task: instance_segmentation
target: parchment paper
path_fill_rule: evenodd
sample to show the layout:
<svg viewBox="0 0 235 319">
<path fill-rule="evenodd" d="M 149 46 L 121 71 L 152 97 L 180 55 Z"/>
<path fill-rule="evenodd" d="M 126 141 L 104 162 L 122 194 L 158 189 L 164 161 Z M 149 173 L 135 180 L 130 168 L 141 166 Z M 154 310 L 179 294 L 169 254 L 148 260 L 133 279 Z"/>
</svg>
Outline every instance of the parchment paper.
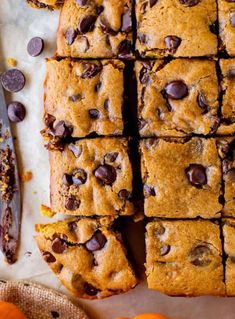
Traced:
<svg viewBox="0 0 235 319">
<path fill-rule="evenodd" d="M 25 104 L 27 111 L 27 118 L 21 123 L 14 125 L 20 170 L 32 170 L 34 179 L 23 185 L 23 215 L 21 245 L 18 263 L 11 266 L 5 264 L 1 255 L 0 258 L 0 278 L 5 279 L 29 279 L 59 290 L 64 291 L 57 279 L 51 272 L 39 254 L 33 238 L 34 232 L 34 224 L 41 222 L 51 222 L 51 220 L 40 216 L 39 207 L 41 203 L 49 204 L 49 172 L 48 155 L 43 146 L 43 142 L 39 132 L 42 127 L 43 100 L 44 58 L 52 55 L 55 51 L 55 35 L 58 23 L 58 12 L 49 12 L 42 10 L 34 10 L 28 7 L 24 0 L 0 0 L 0 72 L 7 68 L 5 62 L 6 58 L 12 57 L 18 60 L 18 67 L 26 74 L 27 83 L 25 88 L 20 92 L 6 99 L 15 99 Z M 161 312 L 173 319 L 235 319 L 235 300 L 231 298 L 202 297 L 198 298 L 173 298 L 162 295 L 154 291 L 147 290 L 144 282 L 131 292 L 99 301 L 89 301 L 78 300 L 79 304 L 83 305 L 93 319 L 110 319 L 120 316 L 131 316 L 143 312 Z M 28 41 L 35 36 L 41 36 L 45 41 L 45 51 L 40 57 L 33 58 L 28 55 L 26 49 Z M 136 242 L 136 250 L 141 249 Z"/>
</svg>

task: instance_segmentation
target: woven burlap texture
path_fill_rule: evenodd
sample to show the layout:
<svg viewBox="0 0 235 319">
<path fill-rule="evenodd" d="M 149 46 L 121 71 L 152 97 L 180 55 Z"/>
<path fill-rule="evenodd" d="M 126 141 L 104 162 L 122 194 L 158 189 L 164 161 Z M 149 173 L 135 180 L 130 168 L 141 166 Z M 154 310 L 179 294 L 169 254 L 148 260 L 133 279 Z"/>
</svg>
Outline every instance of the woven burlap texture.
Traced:
<svg viewBox="0 0 235 319">
<path fill-rule="evenodd" d="M 54 290 L 43 287 L 34 283 L 22 281 L 0 281 L 0 300 L 10 302 L 20 307 L 28 319 L 49 319 L 53 318 L 66 319 L 89 319 L 82 309 L 76 306 L 65 296 L 54 291 Z"/>
</svg>

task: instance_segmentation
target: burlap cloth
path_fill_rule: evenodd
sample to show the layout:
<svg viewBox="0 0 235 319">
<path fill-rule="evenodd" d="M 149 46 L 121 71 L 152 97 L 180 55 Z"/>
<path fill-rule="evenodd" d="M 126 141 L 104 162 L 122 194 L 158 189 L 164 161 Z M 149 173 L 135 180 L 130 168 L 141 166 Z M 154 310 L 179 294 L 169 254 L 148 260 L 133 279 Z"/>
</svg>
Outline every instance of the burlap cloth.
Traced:
<svg viewBox="0 0 235 319">
<path fill-rule="evenodd" d="M 28 319 L 47 319 L 51 318 L 68 319 L 89 319 L 83 310 L 73 304 L 67 297 L 52 290 L 36 284 L 30 282 L 18 281 L 12 281 L 6 282 L 0 280 L 0 300 L 11 302 L 20 307 Z"/>
</svg>

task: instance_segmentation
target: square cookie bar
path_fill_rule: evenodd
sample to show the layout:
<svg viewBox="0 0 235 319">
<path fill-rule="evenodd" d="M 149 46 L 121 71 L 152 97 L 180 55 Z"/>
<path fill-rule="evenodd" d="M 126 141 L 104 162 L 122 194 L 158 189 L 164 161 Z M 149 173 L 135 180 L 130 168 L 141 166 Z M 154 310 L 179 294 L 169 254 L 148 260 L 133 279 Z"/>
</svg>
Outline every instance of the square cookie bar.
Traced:
<svg viewBox="0 0 235 319">
<path fill-rule="evenodd" d="M 50 9 L 48 10 L 59 9 L 63 4 L 64 0 L 27 0 L 27 1 L 33 8 L 42 9 Z"/>
<path fill-rule="evenodd" d="M 235 296 L 235 279 L 234 281 L 235 275 L 235 221 L 234 219 L 226 218 L 227 219 L 223 219 L 223 229 L 224 245 L 224 249 L 226 256 L 225 274 L 226 282 L 226 294 L 229 296 Z"/>
<path fill-rule="evenodd" d="M 141 57 L 148 57 L 153 58 L 166 56 L 183 57 L 211 56 L 217 54 L 217 37 L 215 33 L 215 23 L 217 19 L 217 9 L 216 0 L 140 0 L 136 0 L 137 37 L 136 47 Z"/>
<path fill-rule="evenodd" d="M 90 134 L 94 133 L 98 135 L 121 135 L 123 131 L 123 124 L 122 111 L 123 105 L 124 83 L 123 74 L 124 64 L 120 61 L 115 60 L 91 61 L 73 61 L 69 59 L 58 61 L 53 59 L 49 59 L 46 64 L 47 70 L 44 88 L 45 88 L 45 96 L 44 100 L 45 110 L 45 123 L 47 127 L 43 132 L 44 137 L 50 141 L 52 145 L 58 144 L 69 136 L 76 137 L 84 137 Z"/>
<path fill-rule="evenodd" d="M 133 213 L 132 194 L 132 168 L 128 154 L 128 141 L 123 138 L 98 138 L 94 139 L 83 139 L 67 146 L 62 152 L 56 151 L 50 152 L 51 184 L 51 205 L 52 210 L 63 214 L 84 216 L 103 215 L 110 215 L 114 216 L 121 215 L 130 215 Z"/>
<path fill-rule="evenodd" d="M 222 250 L 220 236 L 220 226 L 212 222 L 203 220 L 192 221 L 163 221 L 157 220 L 147 224 L 146 244 L 147 256 L 146 270 L 147 276 L 148 287 L 172 296 L 193 296 L 208 295 L 223 296 L 225 292 L 222 257 Z"/>
<path fill-rule="evenodd" d="M 65 0 L 65 2 L 61 12 L 57 38 L 57 52 L 59 56 L 67 56 L 83 58 L 109 58 L 113 57 L 126 58 L 131 58 L 132 38 L 132 0 Z"/>
<path fill-rule="evenodd" d="M 125 248 L 123 245 L 120 233 L 115 233 L 105 219 L 71 219 L 61 222 L 45 225 L 36 225 L 36 230 L 38 234 L 36 237 L 36 241 L 44 259 L 52 270 L 58 277 L 63 285 L 75 295 L 82 298 L 91 299 L 102 298 L 127 291 L 136 286 L 137 282 L 134 272 L 128 261 Z"/>
<path fill-rule="evenodd" d="M 235 59 L 220 59 L 220 65 L 222 77 L 222 96 L 221 119 L 221 123 L 218 129 L 217 133 L 222 135 L 229 134 L 235 134 Z M 234 47 L 235 45 L 235 39 L 234 41 Z"/>
<path fill-rule="evenodd" d="M 235 137 L 231 138 L 222 138 L 218 140 L 219 149 L 219 153 L 222 159 L 223 176 L 224 192 L 224 199 L 223 216 L 234 217 L 235 217 Z"/>
<path fill-rule="evenodd" d="M 155 136 L 169 136 L 174 137 L 190 135 L 193 133 L 206 135 L 214 133 L 217 129 L 219 123 L 218 112 L 218 84 L 216 72 L 216 66 L 214 61 L 194 59 L 179 59 L 168 62 L 162 60 L 152 61 L 138 61 L 135 65 L 137 81 L 138 81 L 138 107 L 139 129 L 140 135 L 144 137 Z"/>
<path fill-rule="evenodd" d="M 218 218 L 222 209 L 222 205 L 220 201 L 222 177 L 221 170 L 221 162 L 218 153 L 215 139 L 190 138 L 192 139 L 175 139 L 169 138 L 167 139 L 148 139 L 141 141 L 140 147 L 141 157 L 141 170 L 144 194 L 144 207 L 145 215 L 149 217 L 180 218 L 194 218 L 199 216 L 205 218 Z"/>
<path fill-rule="evenodd" d="M 222 44 L 222 49 L 226 51 L 230 56 L 234 56 L 235 54 L 235 2 L 232 0 L 218 0 L 219 18 L 219 33 Z"/>
</svg>

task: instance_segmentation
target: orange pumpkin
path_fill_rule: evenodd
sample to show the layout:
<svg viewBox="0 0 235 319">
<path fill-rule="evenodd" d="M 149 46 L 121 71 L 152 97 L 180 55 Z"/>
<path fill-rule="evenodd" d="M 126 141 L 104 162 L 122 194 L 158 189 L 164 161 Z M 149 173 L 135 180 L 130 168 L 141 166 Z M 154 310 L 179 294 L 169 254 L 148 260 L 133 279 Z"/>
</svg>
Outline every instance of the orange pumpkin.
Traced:
<svg viewBox="0 0 235 319">
<path fill-rule="evenodd" d="M 133 319 L 166 319 L 168 318 L 160 314 L 141 314 L 139 315 L 138 315 L 132 318 Z M 120 317 L 118 318 L 116 319 L 127 319 L 129 318 Z"/>
<path fill-rule="evenodd" d="M 27 319 L 24 315 L 22 311 L 16 306 L 13 304 L 2 301 L 0 301 L 0 319 Z"/>
</svg>

